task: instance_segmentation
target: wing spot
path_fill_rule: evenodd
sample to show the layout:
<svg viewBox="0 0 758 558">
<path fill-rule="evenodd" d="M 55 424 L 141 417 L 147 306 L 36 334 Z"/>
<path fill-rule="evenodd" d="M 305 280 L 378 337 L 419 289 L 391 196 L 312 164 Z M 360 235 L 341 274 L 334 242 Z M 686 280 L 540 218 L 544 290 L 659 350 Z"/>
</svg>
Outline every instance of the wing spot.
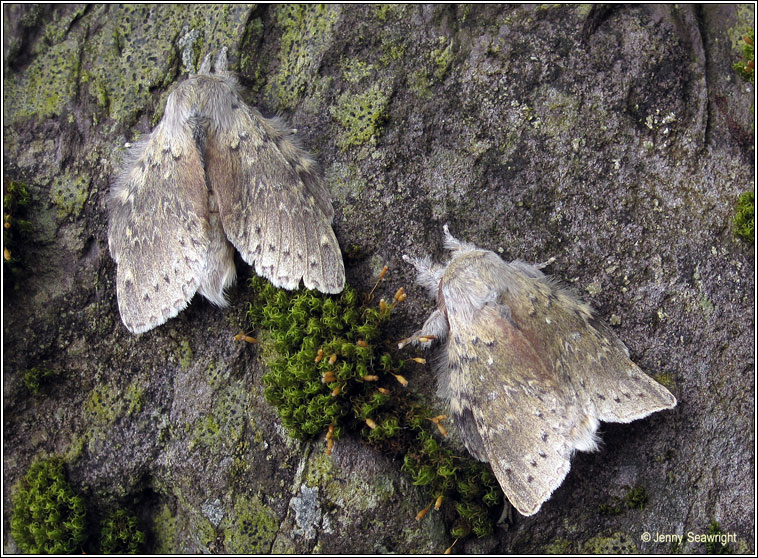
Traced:
<svg viewBox="0 0 758 558">
<path fill-rule="evenodd" d="M 543 451 L 539 451 L 538 456 L 544 459 L 548 458 L 547 457 L 547 454 Z"/>
<path fill-rule="evenodd" d="M 606 398 L 601 394 L 596 392 L 595 395 L 599 400 L 604 401 L 605 401 Z"/>
<path fill-rule="evenodd" d="M 528 481 L 526 482 L 531 484 L 534 480 L 534 477 L 532 475 L 528 475 L 526 480 Z"/>
<path fill-rule="evenodd" d="M 549 436 L 548 436 L 547 432 L 542 431 L 540 435 L 540 440 L 541 438 L 542 442 L 547 442 Z"/>
</svg>

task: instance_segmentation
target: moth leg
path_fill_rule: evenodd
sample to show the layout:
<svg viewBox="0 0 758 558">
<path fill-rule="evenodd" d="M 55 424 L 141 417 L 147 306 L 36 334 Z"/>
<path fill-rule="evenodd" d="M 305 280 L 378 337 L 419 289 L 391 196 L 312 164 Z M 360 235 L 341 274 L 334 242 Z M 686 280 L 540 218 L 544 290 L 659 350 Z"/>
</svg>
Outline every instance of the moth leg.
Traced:
<svg viewBox="0 0 758 558">
<path fill-rule="evenodd" d="M 439 264 L 432 263 L 431 258 L 427 256 L 423 258 L 413 258 L 406 255 L 402 255 L 403 260 L 413 265 L 417 272 L 417 283 L 427 289 L 430 293 L 432 297 L 436 298 L 437 293 L 439 286 L 445 267 Z"/>
<path fill-rule="evenodd" d="M 503 503 L 503 509 L 499 518 L 497 522 L 498 525 L 506 523 L 511 524 L 513 523 L 513 511 L 514 507 L 506 497 Z"/>
<path fill-rule="evenodd" d="M 541 263 L 537 264 L 535 264 L 535 267 L 540 270 L 545 269 L 543 268 L 547 267 L 556 261 L 556 257 L 552 256 L 554 257 L 551 257 L 547 260 Z"/>
<path fill-rule="evenodd" d="M 430 346 L 432 341 L 437 340 L 441 342 L 447 338 L 449 331 L 449 327 L 446 316 L 438 309 L 433 312 L 426 321 L 420 330 L 416 331 L 411 337 L 404 339 L 398 343 L 398 348 L 402 348 L 409 344 L 418 345 L 425 347 Z"/>
</svg>

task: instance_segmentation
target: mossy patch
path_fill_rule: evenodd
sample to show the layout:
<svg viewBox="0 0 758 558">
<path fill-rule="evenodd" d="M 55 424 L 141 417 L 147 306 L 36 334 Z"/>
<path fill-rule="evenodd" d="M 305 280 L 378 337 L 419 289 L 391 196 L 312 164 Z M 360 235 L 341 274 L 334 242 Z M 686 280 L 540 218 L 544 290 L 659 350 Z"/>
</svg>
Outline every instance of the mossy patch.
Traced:
<svg viewBox="0 0 758 558">
<path fill-rule="evenodd" d="M 141 551 L 146 539 L 145 532 L 140 529 L 138 518 L 132 513 L 124 509 L 118 509 L 109 513 L 106 518 L 101 521 L 100 528 L 100 551 L 104 554 L 135 554 Z"/>
<path fill-rule="evenodd" d="M 335 442 L 347 431 L 356 432 L 383 451 L 403 455 L 403 468 L 415 485 L 424 487 L 432 500 L 427 510 L 435 503 L 453 506 L 459 516 L 451 531 L 455 538 L 473 533 L 481 537 L 492 533 L 494 511 L 502 502 L 502 493 L 496 479 L 487 466 L 454 452 L 442 440 L 446 434 L 443 419 L 403 389 L 408 382 L 405 376 L 415 364 L 398 358 L 387 329 L 392 308 L 406 297 L 400 288 L 391 302 L 367 303 L 348 285 L 340 296 L 322 295 L 312 291 L 284 292 L 255 275 L 251 280 L 255 296 L 250 305 L 249 316 L 254 324 L 269 331 L 270 336 L 264 344 L 272 344 L 276 350 L 267 362 L 270 371 L 263 377 L 266 400 L 276 407 L 283 422 L 293 437 L 307 439 L 326 432 L 325 455 L 329 455 Z M 319 484 L 323 475 L 328 476 L 328 466 L 310 472 L 308 484 Z"/>
<path fill-rule="evenodd" d="M 55 457 L 36 461 L 32 464 L 24 477 L 15 488 L 12 498 L 13 506 L 10 523 L 12 535 L 21 552 L 29 554 L 64 554 L 79 553 L 86 538 L 86 505 L 83 497 L 76 494 L 66 478 L 62 459 Z"/>
<path fill-rule="evenodd" d="M 220 528 L 224 534 L 226 551 L 235 554 L 264 554 L 270 552 L 279 527 L 278 517 L 274 511 L 263 504 L 258 496 L 250 498 L 239 496 L 235 502 L 233 514 L 222 521 Z"/>
<path fill-rule="evenodd" d="M 740 195 L 737 201 L 734 222 L 734 233 L 735 237 L 745 242 L 750 244 L 754 243 L 755 236 L 754 225 L 754 194 L 751 190 Z"/>
<path fill-rule="evenodd" d="M 5 185 L 5 190 L 3 198 L 3 220 L 4 224 L 3 235 L 4 258 L 3 263 L 5 267 L 15 275 L 20 275 L 23 271 L 23 246 L 33 228 L 30 218 L 29 206 L 31 199 L 27 185 L 21 181 L 9 180 Z"/>
<path fill-rule="evenodd" d="M 330 109 L 332 115 L 342 126 L 344 130 L 337 142 L 343 151 L 352 145 L 361 145 L 367 143 L 375 146 L 380 135 L 382 125 L 387 118 L 387 110 L 392 92 L 378 84 L 376 84 L 362 93 L 354 94 L 347 92 L 342 94 L 339 98 L 336 105 Z"/>
<path fill-rule="evenodd" d="M 48 382 L 59 374 L 59 370 L 42 367 L 34 367 L 27 370 L 24 374 L 24 385 L 32 394 L 36 395 L 39 393 L 40 387 Z"/>
</svg>

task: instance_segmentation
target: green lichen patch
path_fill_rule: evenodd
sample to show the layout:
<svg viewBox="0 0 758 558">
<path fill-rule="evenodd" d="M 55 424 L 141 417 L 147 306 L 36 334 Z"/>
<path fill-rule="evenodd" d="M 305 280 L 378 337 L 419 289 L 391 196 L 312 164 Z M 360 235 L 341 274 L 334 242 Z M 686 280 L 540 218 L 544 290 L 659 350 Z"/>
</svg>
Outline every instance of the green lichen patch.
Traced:
<svg viewBox="0 0 758 558">
<path fill-rule="evenodd" d="M 262 554 L 270 552 L 279 527 L 278 518 L 274 511 L 262 503 L 257 496 L 250 498 L 239 496 L 235 503 L 233 513 L 222 521 L 220 527 L 224 534 L 226 551 L 235 554 Z"/>
<path fill-rule="evenodd" d="M 278 58 L 279 68 L 268 84 L 267 90 L 276 100 L 278 110 L 293 109 L 305 95 L 315 80 L 321 60 L 332 39 L 332 31 L 338 15 L 335 6 L 322 5 L 278 4 L 275 8 L 275 22 L 282 32 L 280 49 Z"/>
<path fill-rule="evenodd" d="M 181 541 L 181 523 L 180 518 L 172 513 L 168 505 L 164 504 L 160 511 L 153 517 L 153 526 L 152 530 L 155 536 L 153 552 L 158 555 L 173 554 L 178 554 L 184 551 Z"/>
<path fill-rule="evenodd" d="M 135 381 L 123 388 L 108 384 L 99 384 L 92 389 L 85 401 L 83 409 L 90 423 L 101 426 L 111 424 L 121 417 L 141 412 L 144 401 L 143 388 Z"/>
<path fill-rule="evenodd" d="M 433 66 L 433 75 L 437 81 L 441 81 L 444 77 L 449 69 L 453 59 L 453 39 L 448 40 L 445 36 L 440 36 L 438 39 L 438 47 L 432 50 L 430 56 Z"/>
<path fill-rule="evenodd" d="M 637 547 L 632 538 L 626 534 L 619 531 L 608 536 L 599 535 L 590 539 L 581 545 L 580 553 L 589 554 L 636 554 L 639 552 Z"/>
<path fill-rule="evenodd" d="M 75 218 L 79 216 L 89 195 L 91 177 L 82 174 L 74 175 L 68 172 L 56 179 L 50 190 L 51 199 L 58 209 L 58 218 L 63 219 L 69 215 Z"/>
<path fill-rule="evenodd" d="M 135 554 L 141 551 L 146 539 L 145 532 L 140 529 L 138 518 L 128 510 L 122 509 L 117 509 L 108 514 L 106 518 L 101 521 L 99 542 L 100 546 L 100 552 L 104 554 Z"/>
<path fill-rule="evenodd" d="M 754 225 L 754 194 L 751 190 L 740 195 L 737 201 L 736 207 L 736 211 L 734 219 L 734 233 L 735 237 L 740 239 L 747 243 L 753 244 L 755 238 Z"/>
<path fill-rule="evenodd" d="M 189 369 L 192 363 L 193 359 L 193 353 L 190 345 L 188 340 L 185 339 L 180 342 L 179 346 L 176 351 L 175 355 L 180 365 L 181 369 L 185 371 Z"/>
<path fill-rule="evenodd" d="M 361 145 L 366 143 L 376 145 L 382 125 L 387 118 L 387 109 L 391 95 L 391 90 L 387 91 L 380 84 L 376 84 L 361 94 L 343 93 L 339 98 L 336 105 L 330 109 L 332 116 L 345 128 L 338 142 L 339 146 L 344 150 L 353 145 Z"/>
<path fill-rule="evenodd" d="M 10 524 L 12 535 L 21 552 L 29 554 L 68 554 L 80 552 L 86 537 L 86 506 L 83 498 L 75 493 L 66 478 L 62 459 L 53 457 L 34 462 L 24 477 L 16 487 L 12 497 L 13 507 Z"/>
</svg>

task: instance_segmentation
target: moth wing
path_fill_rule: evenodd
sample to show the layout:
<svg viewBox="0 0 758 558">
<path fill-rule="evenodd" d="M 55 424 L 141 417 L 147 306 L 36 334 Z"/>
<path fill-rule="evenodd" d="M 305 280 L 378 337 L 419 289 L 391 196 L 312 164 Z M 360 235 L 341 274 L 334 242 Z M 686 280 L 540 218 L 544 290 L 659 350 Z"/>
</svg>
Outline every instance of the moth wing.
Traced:
<svg viewBox="0 0 758 558">
<path fill-rule="evenodd" d="M 340 292 L 344 286 L 345 275 L 340 248 L 331 226 L 333 211 L 328 191 L 312 159 L 291 141 L 290 135 L 277 121 L 264 119 L 256 110 L 246 106 L 229 87 L 220 101 L 229 101 L 223 113 L 213 110 L 210 115 L 213 125 L 208 136 L 205 153 L 206 169 L 210 184 L 217 194 L 221 220 L 227 236 L 248 264 L 254 265 L 256 273 L 267 278 L 277 287 L 296 290 L 302 277 L 305 287 L 328 293 Z"/>
<path fill-rule="evenodd" d="M 576 446 L 597 425 L 582 410 L 571 391 L 566 391 L 553 370 L 538 353 L 528 336 L 511 318 L 508 308 L 492 301 L 466 320 L 457 321 L 451 316 L 451 333 L 448 350 L 448 368 L 451 396 L 451 410 L 470 451 L 480 459 L 489 461 L 501 486 L 514 507 L 523 515 L 533 515 L 564 479 L 570 468 L 570 458 Z"/>
<path fill-rule="evenodd" d="M 593 413 L 599 421 L 628 423 L 658 411 L 674 407 L 677 400 L 667 389 L 642 371 L 630 358 L 627 348 L 603 322 L 594 317 L 591 308 L 531 266 L 534 277 L 524 276 L 519 280 L 520 296 L 513 296 L 513 290 L 505 291 L 500 300 L 510 308 L 512 320 L 529 333 L 531 341 L 548 362 L 555 363 L 558 374 L 568 380 L 584 408 Z"/>
<path fill-rule="evenodd" d="M 142 333 L 175 316 L 186 307 L 199 287 L 209 245 L 207 196 L 202 158 L 187 122 L 177 118 L 172 105 L 167 105 L 166 116 L 149 137 L 132 148 L 125 170 L 114 182 L 110 199 L 109 249 L 117 265 L 117 299 L 122 320 L 131 333 Z"/>
</svg>

